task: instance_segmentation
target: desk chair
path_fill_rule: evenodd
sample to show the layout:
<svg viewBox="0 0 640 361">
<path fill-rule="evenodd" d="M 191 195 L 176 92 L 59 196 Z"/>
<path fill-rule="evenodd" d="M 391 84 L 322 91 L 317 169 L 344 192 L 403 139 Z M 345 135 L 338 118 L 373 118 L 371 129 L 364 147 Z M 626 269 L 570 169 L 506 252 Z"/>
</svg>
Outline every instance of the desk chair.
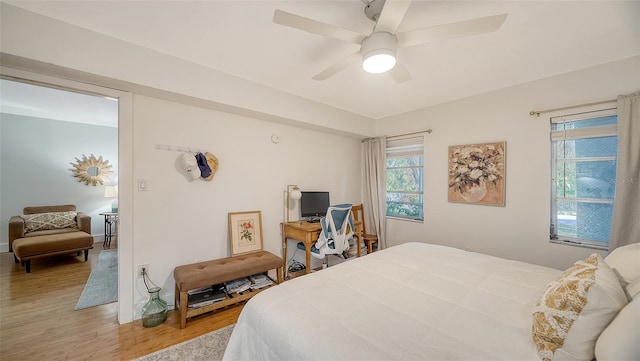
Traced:
<svg viewBox="0 0 640 361">
<path fill-rule="evenodd" d="M 363 204 L 359 204 L 352 207 L 352 211 L 355 222 L 360 221 L 362 226 L 362 233 L 361 237 L 364 241 L 367 246 L 367 254 L 373 253 L 373 244 L 378 242 L 378 237 L 374 234 L 367 234 L 365 223 L 363 208 Z"/>
<path fill-rule="evenodd" d="M 327 215 L 320 220 L 322 229 L 316 242 L 311 249 L 311 255 L 316 258 L 323 259 L 323 269 L 328 265 L 328 255 L 335 255 L 344 259 L 343 253 L 349 249 L 349 241 L 354 235 L 354 226 L 353 219 L 351 215 L 352 204 L 339 204 L 341 205 L 330 206 L 327 210 Z M 301 242 L 297 244 L 297 248 L 304 250 L 304 244 Z"/>
</svg>

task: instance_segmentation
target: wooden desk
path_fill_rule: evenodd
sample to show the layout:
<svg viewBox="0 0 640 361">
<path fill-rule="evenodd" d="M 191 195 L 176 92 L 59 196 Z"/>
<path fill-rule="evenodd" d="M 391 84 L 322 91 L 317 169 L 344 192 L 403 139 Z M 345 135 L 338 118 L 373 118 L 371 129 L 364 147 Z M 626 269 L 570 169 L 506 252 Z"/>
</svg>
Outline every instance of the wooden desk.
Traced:
<svg viewBox="0 0 640 361">
<path fill-rule="evenodd" d="M 305 274 L 310 273 L 311 257 L 311 249 L 313 245 L 317 240 L 321 231 L 321 225 L 319 222 L 315 223 L 311 223 L 304 221 L 295 221 L 282 223 L 282 233 L 284 268 L 285 280 L 288 271 L 287 262 L 287 239 L 290 238 L 294 240 L 301 241 L 305 246 L 305 255 L 306 265 Z M 354 225 L 355 229 L 354 234 L 356 237 L 357 257 L 361 257 L 361 222 L 355 222 Z"/>
</svg>

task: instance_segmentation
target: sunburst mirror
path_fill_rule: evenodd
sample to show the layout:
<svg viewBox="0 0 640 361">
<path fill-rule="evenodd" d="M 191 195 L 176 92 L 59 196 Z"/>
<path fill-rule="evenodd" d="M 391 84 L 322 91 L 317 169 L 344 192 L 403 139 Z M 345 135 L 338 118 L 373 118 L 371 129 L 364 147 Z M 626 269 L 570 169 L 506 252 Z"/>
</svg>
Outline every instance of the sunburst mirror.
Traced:
<svg viewBox="0 0 640 361">
<path fill-rule="evenodd" d="M 75 168 L 69 169 L 74 173 L 74 177 L 77 178 L 78 182 L 83 182 L 87 185 L 91 185 L 96 186 L 98 183 L 103 185 L 105 181 L 109 180 L 109 176 L 113 173 L 112 168 L 108 160 L 103 160 L 102 156 L 96 157 L 92 154 L 88 157 L 84 154 L 81 159 L 75 158 L 76 162 L 74 163 L 69 163 Z"/>
</svg>

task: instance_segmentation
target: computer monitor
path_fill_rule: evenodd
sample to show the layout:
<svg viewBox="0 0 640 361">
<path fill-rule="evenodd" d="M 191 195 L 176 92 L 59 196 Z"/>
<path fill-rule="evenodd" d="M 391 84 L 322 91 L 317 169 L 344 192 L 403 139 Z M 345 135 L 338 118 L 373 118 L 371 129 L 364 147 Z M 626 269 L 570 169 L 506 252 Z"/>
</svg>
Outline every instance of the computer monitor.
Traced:
<svg viewBox="0 0 640 361">
<path fill-rule="evenodd" d="M 305 217 L 311 220 L 315 218 L 326 216 L 326 212 L 330 204 L 329 197 L 329 192 L 325 191 L 302 191 L 302 196 L 300 200 L 300 205 L 301 217 Z"/>
</svg>

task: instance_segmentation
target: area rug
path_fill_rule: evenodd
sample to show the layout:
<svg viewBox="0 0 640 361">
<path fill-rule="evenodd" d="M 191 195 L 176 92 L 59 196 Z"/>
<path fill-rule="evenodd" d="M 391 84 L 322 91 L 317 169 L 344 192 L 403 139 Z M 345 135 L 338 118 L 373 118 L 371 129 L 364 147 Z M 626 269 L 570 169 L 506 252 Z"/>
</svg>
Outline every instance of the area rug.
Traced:
<svg viewBox="0 0 640 361">
<path fill-rule="evenodd" d="M 117 250 L 105 250 L 100 252 L 96 265 L 93 268 L 82 293 L 74 310 L 78 310 L 117 301 L 118 287 L 118 254 Z"/>
<path fill-rule="evenodd" d="M 217 361 L 222 360 L 228 342 L 235 324 L 203 335 L 198 337 L 169 347 L 133 360 L 134 361 Z"/>
</svg>

